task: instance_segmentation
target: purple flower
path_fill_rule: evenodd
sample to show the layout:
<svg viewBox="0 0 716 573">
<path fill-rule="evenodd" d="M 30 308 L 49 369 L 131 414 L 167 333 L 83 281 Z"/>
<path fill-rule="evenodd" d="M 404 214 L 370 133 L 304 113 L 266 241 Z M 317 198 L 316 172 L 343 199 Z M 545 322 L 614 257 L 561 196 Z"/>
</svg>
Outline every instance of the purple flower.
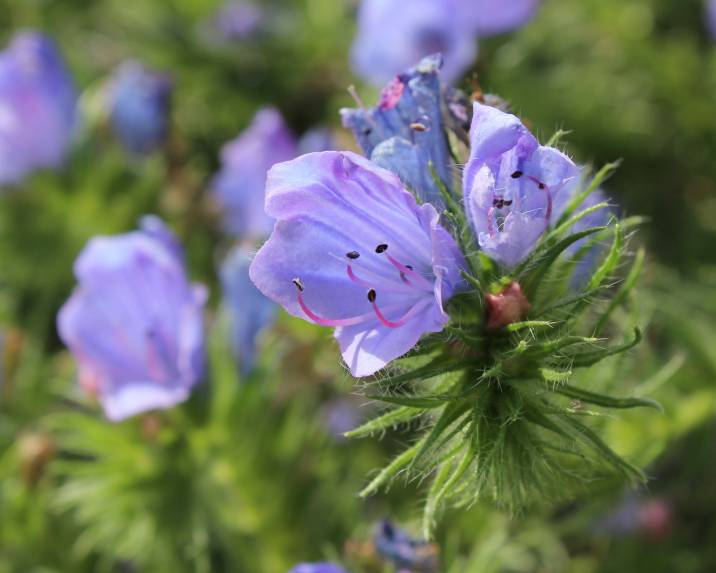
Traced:
<svg viewBox="0 0 716 573">
<path fill-rule="evenodd" d="M 304 563 L 297 565 L 291 569 L 288 573 L 348 573 L 346 570 L 339 566 L 332 563 L 324 562 L 319 563 Z"/>
<path fill-rule="evenodd" d="M 336 143 L 334 135 L 332 131 L 326 128 L 319 127 L 310 130 L 302 135 L 298 143 L 298 151 L 297 156 L 308 153 L 326 151 L 336 149 Z"/>
<path fill-rule="evenodd" d="M 534 136 L 525 128 L 517 117 L 486 105 L 475 103 L 470 135 L 471 143 L 470 158 L 465 170 L 463 182 L 465 206 L 468 218 L 474 229 L 480 246 L 486 254 L 507 267 L 512 267 L 526 258 L 549 225 L 560 215 L 566 202 L 563 197 L 572 192 L 580 174 L 579 168 L 565 155 L 557 149 L 540 145 Z"/>
<path fill-rule="evenodd" d="M 408 8 L 404 0 L 363 0 L 359 8 L 358 19 L 358 32 L 352 48 L 352 64 L 357 73 L 376 85 L 382 85 L 396 75 L 409 68 L 428 55 L 441 53 L 445 59 L 444 79 L 449 83 L 458 78 L 473 62 L 477 53 L 477 46 L 473 23 L 467 18 L 465 0 L 411 0 Z"/>
<path fill-rule="evenodd" d="M 59 167 L 65 159 L 71 140 L 76 117 L 76 95 L 71 78 L 53 41 L 40 33 L 26 31 L 16 35 L 7 49 L 0 54 L 0 185 L 18 183 L 35 169 Z"/>
<path fill-rule="evenodd" d="M 264 330 L 274 322 L 276 314 L 276 305 L 262 294 L 251 281 L 249 277 L 249 268 L 251 260 L 251 254 L 245 246 L 239 245 L 232 250 L 222 265 L 220 273 L 224 296 L 224 304 L 230 317 L 233 350 L 240 363 L 242 375 L 249 375 L 255 364 L 257 339 Z"/>
<path fill-rule="evenodd" d="M 305 155 L 274 167 L 269 174 L 266 193 L 266 212 L 278 221 L 271 237 L 258 253 L 250 268 L 251 279 L 265 295 L 280 304 L 291 314 L 321 325 L 334 327 L 343 357 L 354 376 L 369 376 L 409 351 L 423 334 L 441 331 L 449 319 L 442 307 L 462 285 L 460 274 L 464 261 L 454 240 L 439 223 L 437 210 L 428 203 L 419 206 L 395 175 L 350 152 L 324 152 Z"/>
<path fill-rule="evenodd" d="M 152 71 L 136 61 L 124 61 L 116 70 L 109 86 L 109 112 L 113 128 L 126 151 L 138 154 L 150 153 L 163 145 L 167 136 L 169 127 L 171 96 L 173 88 L 172 80 L 165 74 Z"/>
<path fill-rule="evenodd" d="M 480 36 L 487 36 L 507 32 L 522 26 L 534 17 L 541 0 L 465 0 L 468 4 L 468 12 L 474 25 L 474 31 Z"/>
<path fill-rule="evenodd" d="M 70 349 L 79 365 L 80 384 L 97 395 L 108 419 L 118 421 L 147 410 L 168 408 L 187 399 L 193 386 L 201 379 L 204 367 L 204 340 L 202 315 L 206 296 L 205 287 L 189 284 L 183 261 L 157 232 L 157 219 L 150 219 L 152 230 L 148 232 L 142 230 L 111 237 L 96 237 L 90 241 L 75 262 L 75 274 L 80 285 L 61 309 L 58 318 L 58 328 L 61 338 Z M 171 237 L 167 230 L 162 236 Z"/>
<path fill-rule="evenodd" d="M 706 8 L 706 22 L 708 30 L 712 38 L 716 41 L 716 0 L 708 0 Z"/>
<path fill-rule="evenodd" d="M 214 18 L 212 26 L 221 39 L 226 41 L 243 40 L 252 36 L 256 31 L 264 18 L 263 10 L 258 5 L 240 1 L 228 1 L 218 11 Z"/>
<path fill-rule="evenodd" d="M 374 537 L 374 544 L 377 551 L 380 555 L 394 563 L 396 567 L 413 569 L 417 571 L 432 572 L 437 571 L 438 563 L 438 551 L 436 546 L 425 541 L 414 538 L 405 531 L 397 527 L 390 520 L 384 520 L 378 525 Z"/>
<path fill-rule="evenodd" d="M 295 138 L 286 125 L 280 113 L 275 108 L 264 108 L 257 113 L 250 127 L 235 140 L 225 145 L 222 151 L 222 168 L 215 178 L 213 184 L 213 191 L 224 212 L 225 227 L 232 233 L 248 238 L 262 238 L 268 235 L 273 227 L 273 220 L 264 213 L 264 193 L 267 172 L 274 164 L 294 158 L 298 154 Z"/>
<path fill-rule="evenodd" d="M 378 105 L 370 109 L 342 109 L 341 114 L 344 126 L 352 130 L 361 148 L 372 161 L 396 173 L 422 200 L 441 205 L 442 199 L 429 168 L 431 161 L 440 179 L 449 187 L 452 181 L 451 170 L 452 162 L 449 152 L 443 124 L 441 106 L 441 90 L 438 73 L 443 61 L 439 56 L 432 56 L 425 59 L 406 73 L 397 76 L 384 88 Z"/>
</svg>

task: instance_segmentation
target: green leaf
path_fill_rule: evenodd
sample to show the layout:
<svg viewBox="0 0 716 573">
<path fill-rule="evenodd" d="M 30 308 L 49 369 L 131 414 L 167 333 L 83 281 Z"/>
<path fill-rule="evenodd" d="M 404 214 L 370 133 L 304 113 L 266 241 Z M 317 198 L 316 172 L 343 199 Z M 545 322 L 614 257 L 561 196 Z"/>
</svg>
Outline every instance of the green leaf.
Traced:
<svg viewBox="0 0 716 573">
<path fill-rule="evenodd" d="M 402 406 L 398 408 L 393 409 L 371 420 L 354 429 L 344 433 L 344 436 L 348 438 L 356 438 L 369 436 L 377 433 L 382 432 L 407 422 L 423 414 L 426 409 Z"/>
<path fill-rule="evenodd" d="M 582 423 L 570 416 L 564 416 L 564 421 L 576 431 L 582 440 L 584 442 L 592 447 L 597 451 L 614 467 L 619 470 L 627 477 L 640 482 L 647 481 L 644 473 L 638 468 L 628 462 L 616 453 L 606 444 L 601 439 L 595 432 Z"/>
<path fill-rule="evenodd" d="M 541 328 L 550 328 L 556 324 L 552 321 L 546 321 L 533 320 L 529 321 L 525 321 L 512 323 L 506 326 L 505 330 L 509 332 L 516 332 L 520 330 L 526 329 Z"/>
<path fill-rule="evenodd" d="M 446 373 L 464 369 L 470 365 L 472 361 L 462 361 L 442 356 L 425 365 L 403 373 L 388 377 L 381 378 L 378 382 L 382 385 L 396 385 L 415 380 L 426 380 Z"/>
<path fill-rule="evenodd" d="M 645 253 L 644 249 L 640 249 L 635 258 L 630 271 L 621 287 L 611 300 L 607 308 L 600 318 L 595 328 L 595 333 L 599 334 L 606 325 L 611 315 L 617 307 L 623 303 L 636 284 L 641 274 L 645 258 Z"/>
<path fill-rule="evenodd" d="M 619 262 L 621 256 L 624 239 L 624 233 L 621 226 L 618 222 L 615 227 L 615 238 L 608 254 L 600 266 L 595 272 L 587 285 L 587 290 L 591 290 L 599 287 L 607 276 L 609 276 L 616 268 Z"/>
<path fill-rule="evenodd" d="M 622 353 L 627 351 L 639 344 L 642 339 L 642 334 L 640 328 L 634 327 L 634 338 L 630 341 L 618 346 L 598 351 L 581 353 L 569 356 L 569 365 L 574 368 L 589 367 L 608 357 Z"/>
<path fill-rule="evenodd" d="M 413 458 L 411 462 L 411 467 L 416 466 L 425 456 L 433 445 L 450 426 L 454 422 L 461 416 L 469 410 L 469 405 L 464 402 L 456 402 L 448 403 L 430 432 L 424 440 L 419 450 Z"/>
<path fill-rule="evenodd" d="M 445 464 L 436 478 L 433 483 L 426 502 L 423 515 L 423 537 L 430 540 L 435 524 L 435 515 L 439 508 L 442 501 L 462 477 L 475 460 L 476 456 L 473 448 L 469 446 L 467 451 L 449 479 L 445 479 L 451 467 L 450 464 Z"/>
<path fill-rule="evenodd" d="M 596 405 L 608 408 L 621 409 L 626 409 L 640 407 L 647 407 L 656 409 L 663 412 L 663 407 L 657 401 L 644 398 L 616 398 L 606 395 L 599 394 L 580 389 L 566 384 L 562 384 L 554 388 L 554 391 L 569 398 Z"/>
<path fill-rule="evenodd" d="M 571 370 L 563 371 L 546 368 L 539 368 L 540 378 L 546 382 L 557 384 L 563 384 L 571 378 L 572 372 Z"/>
<path fill-rule="evenodd" d="M 614 173 L 622 161 L 616 161 L 605 165 L 600 169 L 592 180 L 589 186 L 583 191 L 575 195 L 568 204 L 564 212 L 559 219 L 557 223 L 558 226 L 562 224 L 572 216 L 572 215 L 589 196 L 598 189 L 601 184 L 610 176 Z"/>
<path fill-rule="evenodd" d="M 359 497 L 367 497 L 376 491 L 395 476 L 403 469 L 407 466 L 422 446 L 426 438 L 423 438 L 414 445 L 401 453 L 387 466 L 359 493 Z"/>
<path fill-rule="evenodd" d="M 584 238 L 607 229 L 605 226 L 599 226 L 586 229 L 568 236 L 551 246 L 546 247 L 542 252 L 538 251 L 536 255 L 526 261 L 522 266 L 518 272 L 520 276 L 520 282 L 528 299 L 533 299 L 536 291 L 542 280 L 551 266 L 564 251 L 571 245 Z"/>
</svg>

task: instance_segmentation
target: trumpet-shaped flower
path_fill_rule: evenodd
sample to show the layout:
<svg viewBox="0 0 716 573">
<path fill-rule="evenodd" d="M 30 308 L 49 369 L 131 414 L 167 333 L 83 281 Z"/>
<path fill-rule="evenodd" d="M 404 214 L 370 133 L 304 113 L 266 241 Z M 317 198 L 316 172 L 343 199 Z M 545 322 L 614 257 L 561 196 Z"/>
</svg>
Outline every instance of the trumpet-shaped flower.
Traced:
<svg viewBox="0 0 716 573">
<path fill-rule="evenodd" d="M 487 36 L 510 31 L 523 25 L 533 18 L 542 0 L 466 0 L 469 4 L 468 13 L 474 25 L 474 29 L 478 36 Z"/>
<path fill-rule="evenodd" d="M 97 237 L 91 240 L 75 262 L 75 273 L 80 285 L 61 309 L 58 318 L 58 332 L 78 361 L 80 385 L 96 394 L 110 420 L 117 421 L 148 410 L 168 408 L 187 399 L 193 386 L 201 379 L 204 366 L 203 308 L 207 296 L 204 287 L 191 285 L 187 279 L 182 258 L 178 256 L 173 237 L 167 229 L 159 230 L 157 218 L 146 221 L 151 228 L 147 233 L 143 230 L 112 237 Z"/>
<path fill-rule="evenodd" d="M 414 65 L 424 57 L 440 52 L 445 58 L 443 76 L 448 83 L 458 78 L 473 62 L 477 53 L 477 46 L 473 23 L 466 13 L 468 7 L 464 0 L 411 0 L 407 8 L 405 0 L 363 0 L 359 8 L 358 19 L 358 33 L 352 48 L 352 64 L 357 73 L 377 85 L 382 85 L 393 77 Z"/>
<path fill-rule="evenodd" d="M 222 265 L 220 273 L 224 296 L 224 303 L 229 315 L 233 350 L 235 355 L 238 359 L 241 371 L 244 376 L 250 373 L 255 364 L 257 343 L 257 339 L 264 329 L 274 322 L 276 314 L 276 305 L 262 294 L 251 281 L 249 277 L 249 268 L 251 261 L 250 252 L 246 247 L 239 245 L 232 250 Z"/>
<path fill-rule="evenodd" d="M 464 197 L 467 216 L 475 231 L 480 246 L 486 254 L 507 267 L 514 267 L 530 253 L 545 230 L 561 213 L 566 203 L 564 197 L 573 191 L 581 171 L 565 154 L 554 148 L 541 145 L 517 117 L 486 105 L 475 103 L 470 135 L 471 143 L 470 159 L 466 167 L 463 181 Z"/>
<path fill-rule="evenodd" d="M 160 147 L 165 142 L 169 128 L 170 105 L 173 86 L 172 82 L 166 74 L 151 71 L 138 62 L 129 60 L 122 63 L 115 72 L 109 87 L 109 112 L 113 128 L 124 148 L 130 152 L 138 154 L 149 153 Z"/>
<path fill-rule="evenodd" d="M 262 238 L 268 235 L 273 227 L 273 220 L 264 213 L 264 191 L 266 183 L 266 174 L 273 164 L 293 159 L 297 154 L 297 150 L 295 138 L 286 125 L 279 111 L 273 108 L 264 108 L 257 113 L 250 127 L 235 140 L 225 145 L 221 154 L 222 168 L 215 178 L 213 184 L 213 191 L 222 208 L 226 229 L 233 233 L 248 238 Z"/>
<path fill-rule="evenodd" d="M 350 152 L 325 152 L 306 155 L 274 167 L 269 174 L 266 193 L 266 213 L 277 220 L 273 234 L 257 255 L 250 268 L 251 279 L 265 295 L 280 304 L 293 315 L 321 325 L 333 327 L 344 358 L 354 376 L 371 375 L 412 348 L 423 334 L 441 331 L 449 319 L 442 307 L 462 285 L 459 269 L 464 268 L 463 258 L 452 236 L 439 224 L 437 210 L 428 203 L 419 206 L 395 175 Z"/>
<path fill-rule="evenodd" d="M 0 54 L 0 184 L 16 184 L 33 171 L 40 168 L 57 168 L 63 162 L 70 144 L 76 117 L 76 96 L 72 80 L 53 41 L 47 37 L 35 32 L 23 32 L 15 36 L 8 48 Z"/>
<path fill-rule="evenodd" d="M 429 56 L 406 73 L 396 76 L 383 90 L 379 104 L 370 109 L 342 109 L 341 113 L 344 126 L 352 130 L 363 152 L 377 164 L 394 172 L 423 200 L 441 205 L 442 199 L 429 167 L 431 161 L 441 180 L 449 186 L 452 180 L 451 173 L 452 165 L 444 129 L 441 107 L 441 87 L 438 75 L 442 62 L 441 56 Z"/>
</svg>

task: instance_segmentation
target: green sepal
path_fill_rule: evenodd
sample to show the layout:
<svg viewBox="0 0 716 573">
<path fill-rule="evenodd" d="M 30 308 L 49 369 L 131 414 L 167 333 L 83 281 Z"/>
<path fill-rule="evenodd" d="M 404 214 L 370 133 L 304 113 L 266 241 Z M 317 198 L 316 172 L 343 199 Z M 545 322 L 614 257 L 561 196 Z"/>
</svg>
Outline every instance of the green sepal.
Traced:
<svg viewBox="0 0 716 573">
<path fill-rule="evenodd" d="M 646 398 L 616 398 L 606 395 L 591 392 L 571 386 L 567 384 L 562 384 L 554 388 L 554 391 L 569 398 L 578 400 L 583 402 L 608 408 L 619 409 L 625 409 L 641 407 L 653 408 L 663 412 L 663 408 L 660 403 L 654 400 Z"/>
</svg>

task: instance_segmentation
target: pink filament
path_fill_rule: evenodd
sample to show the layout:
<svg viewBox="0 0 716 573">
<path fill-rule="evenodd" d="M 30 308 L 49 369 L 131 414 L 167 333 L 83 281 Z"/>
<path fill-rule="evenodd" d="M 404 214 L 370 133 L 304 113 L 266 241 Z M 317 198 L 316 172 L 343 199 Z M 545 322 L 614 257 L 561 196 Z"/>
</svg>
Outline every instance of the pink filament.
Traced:
<svg viewBox="0 0 716 573">
<path fill-rule="evenodd" d="M 432 288 L 429 282 L 422 276 L 413 269 L 401 263 L 394 258 L 389 254 L 386 253 L 386 256 L 390 263 L 398 269 L 401 273 L 401 277 L 406 283 L 411 284 L 404 275 L 407 275 L 414 278 L 428 288 Z"/>
<path fill-rule="evenodd" d="M 527 176 L 527 178 L 537 184 L 539 188 L 544 190 L 547 196 L 547 207 L 545 215 L 545 219 L 549 221 L 551 218 L 553 206 L 552 205 L 552 197 L 549 186 L 544 183 L 536 178 L 532 176 Z"/>
<path fill-rule="evenodd" d="M 360 285 L 372 289 L 373 285 L 367 281 L 361 279 L 355 274 L 351 265 L 347 265 L 347 273 L 350 280 Z"/>
<path fill-rule="evenodd" d="M 424 305 L 426 301 L 421 301 L 417 303 L 407 311 L 405 315 L 396 321 L 389 321 L 382 313 L 374 299 L 371 303 L 376 316 L 383 325 L 389 328 L 397 328 L 402 326 L 409 322 L 417 312 L 420 307 Z"/>
<path fill-rule="evenodd" d="M 332 327 L 353 326 L 361 323 L 371 317 L 371 314 L 361 315 L 344 319 L 326 319 L 319 316 L 309 309 L 303 298 L 302 292 L 298 289 L 297 293 L 298 303 L 303 311 L 311 320 L 320 325 Z"/>
</svg>

